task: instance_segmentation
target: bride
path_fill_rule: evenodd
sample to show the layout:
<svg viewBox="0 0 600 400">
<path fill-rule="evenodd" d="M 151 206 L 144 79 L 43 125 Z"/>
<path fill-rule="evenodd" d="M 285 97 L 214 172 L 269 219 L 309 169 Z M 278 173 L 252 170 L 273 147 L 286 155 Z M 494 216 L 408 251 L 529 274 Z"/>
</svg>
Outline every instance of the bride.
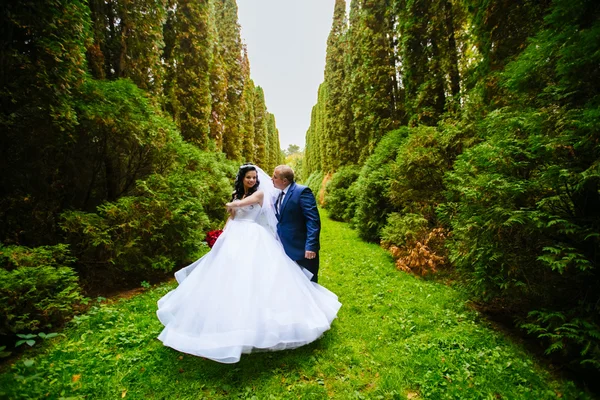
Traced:
<svg viewBox="0 0 600 400">
<path fill-rule="evenodd" d="M 272 205 L 276 192 L 268 175 L 255 165 L 243 164 L 238 171 L 232 201 L 226 204 L 230 217 L 223 231 L 208 254 L 174 274 L 180 285 L 158 301 L 158 318 L 165 327 L 158 337 L 164 344 L 179 351 L 225 363 L 239 362 L 242 353 L 263 350 L 279 350 L 296 348 L 316 340 L 329 328 L 341 305 L 335 294 L 310 280 L 311 274 L 288 257 L 277 237 L 276 228 L 277 221 Z"/>
</svg>

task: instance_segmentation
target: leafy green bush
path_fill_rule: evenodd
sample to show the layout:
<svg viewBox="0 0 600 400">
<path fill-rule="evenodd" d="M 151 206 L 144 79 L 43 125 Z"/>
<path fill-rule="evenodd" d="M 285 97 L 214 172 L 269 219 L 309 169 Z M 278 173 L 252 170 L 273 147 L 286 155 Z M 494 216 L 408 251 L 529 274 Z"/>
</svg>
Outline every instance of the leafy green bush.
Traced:
<svg viewBox="0 0 600 400">
<path fill-rule="evenodd" d="M 460 130 L 456 126 L 448 124 L 442 124 L 438 127 L 421 126 L 410 129 L 408 137 L 400 146 L 391 170 L 389 198 L 393 206 L 404 213 L 418 213 L 424 216 L 432 226 L 436 225 L 435 207 L 444 199 L 444 175 L 452 166 L 456 156 L 462 152 L 462 147 L 469 130 L 465 129 Z"/>
<path fill-rule="evenodd" d="M 348 210 L 354 213 L 352 224 L 357 230 L 361 238 L 365 240 L 375 242 L 379 240 L 381 230 L 385 225 L 388 214 L 396 210 L 389 202 L 390 180 L 393 176 L 392 165 L 396 158 L 398 150 L 408 135 L 410 128 L 401 128 L 401 129 L 389 132 L 383 137 L 375 149 L 374 153 L 369 157 L 361 170 L 358 178 L 350 187 L 351 194 L 356 198 L 356 210 Z"/>
<path fill-rule="evenodd" d="M 521 323 L 520 327 L 535 335 L 546 344 L 546 354 L 557 354 L 567 359 L 574 360 L 580 360 L 581 364 L 600 370 L 600 325 L 591 318 L 583 318 L 579 316 L 580 310 L 575 309 L 563 312 L 549 310 L 533 311 L 529 313 L 526 319 Z"/>
<path fill-rule="evenodd" d="M 164 114 L 146 93 L 129 80 L 102 81 L 86 78 L 75 90 L 70 101 L 77 124 L 73 126 L 63 127 L 59 137 L 48 143 L 49 135 L 44 136 L 24 150 L 14 167 L 16 171 L 9 170 L 2 180 L 7 194 L 0 199 L 0 216 L 6 223 L 0 226 L 0 239 L 6 243 L 15 243 L 33 246 L 62 242 L 61 232 L 58 226 L 60 212 L 70 209 L 92 211 L 105 201 L 113 201 L 132 192 L 136 185 L 136 181 L 158 172 L 165 171 L 172 163 L 176 153 L 165 151 L 168 146 L 178 140 L 179 133 L 172 119 Z"/>
<path fill-rule="evenodd" d="M 357 166 L 349 165 L 342 168 L 334 174 L 326 186 L 325 203 L 324 207 L 329 211 L 329 217 L 334 220 L 343 221 L 349 221 L 353 215 L 352 210 L 354 209 L 353 204 L 355 200 L 352 192 L 348 190 L 350 187 L 358 178 L 360 170 Z"/>
<path fill-rule="evenodd" d="M 4 336 L 24 332 L 36 332 L 53 328 L 59 326 L 75 312 L 79 304 L 84 300 L 76 273 L 70 266 L 74 261 L 66 244 L 33 248 L 18 246 L 0 247 L 0 322 L 0 336 Z"/>
<path fill-rule="evenodd" d="M 597 66 L 600 60 L 597 44 L 600 39 L 600 20 L 589 16 L 600 14 L 600 3 L 589 1 L 574 2 L 556 0 L 546 18 L 546 27 L 537 34 L 519 57 L 500 75 L 501 83 L 506 90 L 510 105 L 489 114 L 480 125 L 480 137 L 487 139 L 458 157 L 454 171 L 447 175 L 448 201 L 438 209 L 438 216 L 452 226 L 453 234 L 449 244 L 450 258 L 463 274 L 468 285 L 480 299 L 498 304 L 521 315 L 525 329 L 547 343 L 549 353 L 563 349 L 574 362 L 599 368 L 600 280 L 598 269 L 600 250 L 600 136 L 600 80 Z"/>
<path fill-rule="evenodd" d="M 205 153 L 187 143 L 178 143 L 167 149 L 177 155 L 176 164 L 162 174 L 154 174 L 138 182 L 131 195 L 122 197 L 114 202 L 106 202 L 99 206 L 96 213 L 74 211 L 64 212 L 62 226 L 78 258 L 78 267 L 84 280 L 98 282 L 110 276 L 123 282 L 137 282 L 159 271 L 168 272 L 194 258 L 202 247 L 206 231 L 223 225 L 225 214 L 223 206 L 231 194 L 231 181 L 235 171 L 233 164 L 224 160 L 223 154 Z M 108 272 L 119 271 L 117 275 Z"/>
<path fill-rule="evenodd" d="M 321 171 L 314 171 L 308 178 L 304 184 L 309 187 L 317 199 L 318 202 L 319 195 L 324 177 L 324 173 Z"/>
<path fill-rule="evenodd" d="M 387 223 L 382 230 L 381 240 L 389 245 L 402 246 L 406 245 L 409 241 L 416 241 L 422 238 L 427 233 L 429 226 L 429 222 L 421 214 L 407 213 L 409 214 L 391 213 L 388 217 Z"/>
</svg>

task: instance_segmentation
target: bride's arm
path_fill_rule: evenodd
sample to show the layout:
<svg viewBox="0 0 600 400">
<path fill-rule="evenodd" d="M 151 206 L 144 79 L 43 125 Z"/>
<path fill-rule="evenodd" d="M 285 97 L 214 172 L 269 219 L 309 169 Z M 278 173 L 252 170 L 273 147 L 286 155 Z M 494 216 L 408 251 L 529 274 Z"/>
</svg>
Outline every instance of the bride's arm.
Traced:
<svg viewBox="0 0 600 400">
<path fill-rule="evenodd" d="M 233 202 L 226 203 L 227 210 L 229 210 L 254 204 L 259 204 L 262 206 L 264 195 L 263 191 L 260 190 L 247 197 L 242 200 Z"/>
</svg>

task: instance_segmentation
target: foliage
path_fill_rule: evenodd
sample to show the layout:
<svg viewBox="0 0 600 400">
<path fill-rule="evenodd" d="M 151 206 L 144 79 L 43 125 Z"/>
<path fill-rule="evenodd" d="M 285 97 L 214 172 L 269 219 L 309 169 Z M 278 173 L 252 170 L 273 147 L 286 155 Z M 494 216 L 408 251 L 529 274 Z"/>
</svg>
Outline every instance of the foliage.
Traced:
<svg viewBox="0 0 600 400">
<path fill-rule="evenodd" d="M 229 160 L 242 161 L 242 145 L 243 137 L 242 133 L 243 126 L 242 93 L 245 80 L 249 78 L 243 74 L 242 56 L 242 40 L 240 34 L 240 27 L 237 20 L 237 5 L 235 0 L 219 0 L 215 2 L 216 24 L 219 40 L 218 47 L 214 47 L 216 52 L 217 48 L 223 61 L 226 75 L 225 81 L 227 85 L 226 94 L 225 115 L 222 116 L 223 124 L 223 151 Z"/>
<path fill-rule="evenodd" d="M 38 7 L 25 2 L 12 2 L 3 4 L 0 13 L 0 56 L 2 63 L 0 78 L 0 183 L 0 242 L 13 244 L 33 246 L 58 243 L 54 240 L 55 228 L 55 209 L 61 205 L 61 166 L 68 154 L 68 148 L 74 137 L 72 129 L 78 124 L 72 97 L 85 77 L 85 48 L 89 40 L 89 16 L 85 1 L 57 1 Z"/>
<path fill-rule="evenodd" d="M 312 173 L 304 183 L 305 185 L 309 187 L 317 199 L 317 202 L 319 199 L 319 193 L 320 193 L 324 177 L 324 175 L 322 171 L 317 171 Z"/>
<path fill-rule="evenodd" d="M 301 152 L 300 146 L 294 144 L 290 144 L 286 150 L 284 150 L 285 156 L 290 156 Z"/>
<path fill-rule="evenodd" d="M 0 319 L 3 323 L 0 327 L 0 336 L 8 336 L 25 332 L 38 332 L 59 327 L 70 317 L 75 313 L 79 306 L 84 300 L 76 273 L 71 266 L 75 260 L 69 250 L 67 245 L 61 245 L 30 248 L 22 246 L 0 246 Z"/>
<path fill-rule="evenodd" d="M 435 128 L 423 126 L 408 129 L 408 138 L 399 147 L 395 162 L 392 165 L 389 200 L 394 207 L 406 213 L 418 213 L 424 216 L 432 226 L 436 224 L 435 208 L 444 199 L 444 174 L 451 168 L 456 157 L 462 150 L 468 130 L 459 128 L 449 123 L 445 123 Z"/>
<path fill-rule="evenodd" d="M 420 214 L 410 213 L 404 214 L 396 212 L 389 214 L 386 225 L 382 230 L 381 235 L 382 244 L 386 247 L 393 245 L 401 247 L 406 245 L 411 242 L 415 242 L 425 236 L 429 229 L 429 221 Z"/>
<path fill-rule="evenodd" d="M 530 312 L 525 320 L 520 324 L 521 328 L 525 329 L 546 344 L 546 354 L 558 353 L 567 360 L 576 360 L 591 370 L 600 370 L 600 326 L 594 320 L 579 317 L 580 310 L 571 310 L 564 312 L 544 310 Z"/>
<path fill-rule="evenodd" d="M 109 2 L 93 0 L 88 3 L 92 22 L 93 44 L 87 48 L 88 65 L 94 77 L 98 79 L 107 79 L 129 78 L 139 87 L 156 94 L 161 93 L 164 76 L 164 65 L 161 61 L 161 51 L 164 45 L 162 24 L 166 14 L 166 1 L 160 0 L 113 1 Z"/>
<path fill-rule="evenodd" d="M 113 280 L 117 283 L 136 282 L 156 270 L 168 272 L 190 260 L 196 255 L 204 239 L 204 232 L 209 228 L 220 226 L 224 218 L 223 206 L 231 192 L 230 177 L 234 175 L 234 168 L 219 155 L 201 152 L 191 145 L 182 142 L 172 144 L 165 150 L 178 156 L 176 164 L 163 174 L 155 174 L 137 182 L 135 190 L 128 196 L 124 196 L 113 202 L 105 202 L 99 206 L 96 213 L 70 211 L 63 213 L 61 226 L 67 234 L 67 238 L 78 258 L 78 270 L 87 281 Z"/>
<path fill-rule="evenodd" d="M 170 163 L 173 156 L 164 149 L 179 137 L 174 125 L 149 97 L 129 80 L 122 79 L 113 81 L 87 80 L 82 86 L 76 105 L 79 123 L 78 134 L 68 157 L 64 160 L 65 180 L 64 184 L 68 187 L 69 195 L 73 200 L 69 206 L 79 209 L 90 210 L 105 200 L 114 201 L 119 197 L 130 193 L 136 181 L 164 168 Z"/>
<path fill-rule="evenodd" d="M 367 160 L 360 173 L 359 177 L 350 189 L 354 193 L 356 200 L 356 211 L 351 209 L 347 212 L 354 214 L 353 223 L 359 233 L 360 237 L 365 240 L 374 242 L 380 240 L 380 231 L 385 225 L 389 213 L 396 211 L 389 202 L 389 181 L 393 178 L 392 165 L 398 153 L 398 149 L 406 139 L 409 132 L 408 128 L 402 128 L 395 131 L 389 132 L 378 144 L 373 154 Z"/>
<path fill-rule="evenodd" d="M 348 100 L 351 110 L 351 120 L 345 124 L 352 126 L 358 154 L 350 163 L 363 163 L 374 151 L 379 141 L 390 131 L 398 127 L 399 119 L 398 115 L 399 111 L 397 93 L 398 87 L 393 33 L 394 19 L 387 0 L 373 0 L 366 2 L 351 1 L 350 6 L 350 24 L 347 35 L 348 49 L 346 59 L 348 64 L 346 73 L 348 77 L 346 87 Z M 332 153 L 335 157 L 349 150 L 339 145 Z M 341 110 L 331 110 L 337 115 Z"/>
<path fill-rule="evenodd" d="M 564 325 L 578 320 L 600 327 L 598 259 L 600 252 L 600 154 L 599 150 L 600 92 L 600 3 L 592 0 L 528 0 L 517 3 L 505 0 L 445 1 L 386 1 L 351 2 L 347 27 L 338 1 L 328 44 L 326 72 L 312 113 L 305 154 L 307 171 L 331 171 L 356 162 L 339 158 L 352 149 L 345 141 L 352 136 L 361 151 L 362 173 L 347 193 L 357 200 L 346 207 L 361 238 L 374 242 L 386 236 L 385 246 L 395 246 L 394 253 L 408 270 L 408 257 L 444 256 L 424 245 L 446 241 L 449 258 L 472 295 L 487 306 L 524 318 L 528 313 L 542 308 L 565 315 Z M 559 341 L 575 349 L 588 342 L 595 347 L 593 335 L 579 326 Z M 407 124 L 400 139 L 391 145 L 382 134 L 397 124 Z M 594 352 L 584 355 L 569 349 L 568 356 L 591 365 L 600 365 Z M 543 329 L 557 333 L 560 328 L 548 327 L 547 322 L 532 321 Z M 409 234 L 417 220 L 422 223 L 418 238 Z M 345 120 L 345 106 L 351 104 L 351 120 Z M 339 68 L 343 56 L 345 68 Z"/>
<path fill-rule="evenodd" d="M 398 272 L 388 254 L 376 245 L 362 242 L 355 231 L 342 224 L 327 219 L 324 213 L 323 220 L 320 282 L 338 295 L 343 306 L 330 331 L 317 341 L 294 350 L 244 355 L 234 367 L 174 351 L 155 339 L 162 327 L 155 315 L 156 301 L 174 287 L 174 283 L 162 284 L 131 298 L 95 305 L 84 315 L 76 317 L 62 336 L 45 342 L 35 353 L 27 353 L 4 367 L 0 374 L 0 396 L 17 400 L 27 398 L 90 397 L 96 399 L 135 398 L 172 398 L 174 393 L 181 398 L 241 399 L 268 398 L 415 399 L 476 399 L 499 398 L 520 400 L 561 398 L 586 400 L 592 397 L 574 384 L 541 366 L 518 344 L 492 329 L 480 315 L 468 307 L 468 297 L 454 289 Z"/>
<path fill-rule="evenodd" d="M 327 93 L 327 87 L 323 82 L 319 87 L 317 104 L 312 108 L 311 115 L 311 122 L 306 135 L 306 144 L 304 153 L 307 161 L 303 164 L 303 170 L 302 174 L 306 177 L 317 171 L 321 171 L 328 167 L 325 161 L 325 156 L 327 149 L 327 145 L 323 136 L 325 120 L 325 113 L 324 106 Z"/>
<path fill-rule="evenodd" d="M 443 245 L 446 234 L 443 228 L 435 228 L 418 240 L 410 241 L 403 247 L 398 247 L 394 245 L 389 246 L 388 249 L 396 261 L 396 267 L 400 270 L 406 272 L 412 272 L 422 276 L 431 273 L 437 272 L 437 267 L 446 263 L 443 251 Z M 443 255 L 438 255 L 441 249 Z M 385 242 L 381 245 L 387 246 Z"/>
<path fill-rule="evenodd" d="M 407 272 L 412 272 L 422 275 L 437 271 L 437 267 L 446 263 L 445 257 L 446 253 L 444 244 L 447 233 L 444 229 L 439 227 L 431 229 L 429 221 L 420 214 L 408 213 L 390 213 L 386 226 L 382 229 L 381 238 L 381 246 L 390 251 L 396 262 L 396 267 L 400 270 Z"/>
<path fill-rule="evenodd" d="M 336 171 L 343 165 L 355 163 L 358 159 L 359 154 L 352 124 L 352 118 L 351 99 L 349 95 L 350 76 L 346 62 L 348 55 L 348 40 L 347 36 L 348 27 L 346 15 L 346 0 L 335 0 L 332 27 L 327 40 L 327 50 L 324 77 L 324 83 L 327 95 L 322 99 L 323 103 L 322 109 L 324 113 L 322 123 L 315 134 L 322 136 L 321 144 L 322 170 L 326 172 Z"/>
<path fill-rule="evenodd" d="M 10 327 L 18 323 L 24 331 L 59 322 L 72 313 L 81 293 L 73 266 L 86 290 L 111 290 L 110 284 L 118 282 L 131 284 L 194 258 L 205 249 L 199 231 L 219 226 L 224 216 L 223 207 L 235 171 L 227 159 L 257 161 L 257 156 L 267 169 L 282 162 L 274 116 L 264 108 L 257 123 L 254 105 L 258 91 L 251 79 L 247 54 L 242 44 L 235 0 L 190 1 L 186 0 L 80 1 L 53 0 L 36 4 L 29 2 L 4 2 L 0 12 L 0 166 L 0 244 L 26 247 L 39 256 L 46 245 L 57 249 L 68 241 L 74 260 L 2 270 L 4 288 L 28 303 L 11 315 Z M 260 138 L 265 149 L 255 149 L 254 125 L 258 123 L 268 127 L 268 135 Z M 202 154 L 197 148 L 207 149 L 217 154 Z M 17 277 L 24 282 L 22 287 L 12 281 Z M 54 283 L 55 291 L 48 290 L 45 285 Z M 40 312 L 45 300 L 49 309 Z M 182 141 L 182 136 L 196 147 Z"/>
<path fill-rule="evenodd" d="M 513 104 L 490 113 L 480 126 L 484 142 L 466 151 L 456 162 L 454 172 L 448 174 L 449 201 L 440 209 L 440 216 L 449 222 L 453 230 L 453 238 L 449 243 L 450 258 L 464 274 L 468 285 L 476 295 L 530 315 L 532 322 L 525 326 L 543 340 L 553 338 L 547 350 L 553 352 L 559 345 L 568 348 L 569 357 L 596 368 L 600 365 L 598 352 L 592 351 L 600 342 L 592 333 L 598 325 L 598 290 L 600 283 L 597 267 L 600 244 L 600 215 L 598 125 L 598 87 L 596 66 L 600 56 L 594 51 L 600 38 L 600 23 L 589 19 L 591 15 L 600 15 L 598 3 L 582 1 L 577 4 L 556 0 L 546 20 L 547 26 L 535 36 L 519 58 L 507 65 L 500 82 L 505 87 Z M 584 347 L 591 351 L 573 351 Z M 550 311 L 531 312 L 544 308 Z M 565 316 L 557 319 L 552 314 Z"/>
<path fill-rule="evenodd" d="M 283 163 L 291 167 L 294 172 L 296 181 L 303 182 L 305 177 L 303 173 L 304 173 L 304 165 L 305 161 L 303 152 L 298 152 L 296 153 L 288 154 L 284 159 Z"/>
<path fill-rule="evenodd" d="M 329 217 L 334 220 L 347 222 L 351 220 L 353 215 L 348 212 L 356 207 L 351 206 L 356 201 L 352 192 L 348 190 L 353 183 L 359 178 L 360 169 L 354 165 L 347 165 L 336 172 L 326 186 L 326 190 L 324 206 L 329 212 Z"/>
</svg>

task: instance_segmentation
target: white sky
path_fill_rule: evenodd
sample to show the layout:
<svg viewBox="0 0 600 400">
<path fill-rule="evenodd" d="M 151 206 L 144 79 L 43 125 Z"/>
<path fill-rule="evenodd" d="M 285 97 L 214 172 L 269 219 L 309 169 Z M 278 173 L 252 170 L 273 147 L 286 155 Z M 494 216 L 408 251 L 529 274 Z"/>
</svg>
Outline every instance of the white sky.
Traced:
<svg viewBox="0 0 600 400">
<path fill-rule="evenodd" d="M 323 80 L 327 41 L 333 18 L 334 0 L 238 0 L 238 15 L 242 38 L 247 46 L 250 63 L 251 76 L 257 86 L 261 86 L 265 93 L 265 100 L 268 111 L 274 114 L 279 132 L 281 148 L 286 150 L 291 143 L 304 148 L 305 142 L 305 134 L 309 127 L 312 107 L 316 104 L 318 87 Z"/>
</svg>

